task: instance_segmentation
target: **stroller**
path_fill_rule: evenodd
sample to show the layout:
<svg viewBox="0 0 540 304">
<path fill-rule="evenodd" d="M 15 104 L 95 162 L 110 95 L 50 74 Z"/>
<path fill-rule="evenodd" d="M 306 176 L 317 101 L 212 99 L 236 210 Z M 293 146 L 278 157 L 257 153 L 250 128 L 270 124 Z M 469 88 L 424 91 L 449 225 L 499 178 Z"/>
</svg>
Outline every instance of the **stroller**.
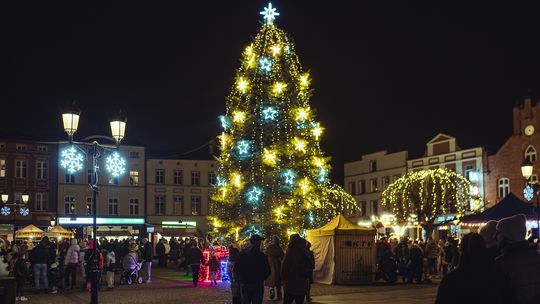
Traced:
<svg viewBox="0 0 540 304">
<path fill-rule="evenodd" d="M 52 293 L 56 293 L 59 287 L 61 286 L 62 282 L 62 271 L 60 268 L 59 262 L 55 261 L 49 268 L 47 273 L 49 285 L 50 286 L 52 287 Z"/>
<path fill-rule="evenodd" d="M 120 286 L 125 284 L 130 285 L 134 282 L 137 282 L 138 284 L 142 284 L 143 280 L 139 273 L 142 267 L 142 263 L 137 261 L 136 255 L 130 253 L 125 256 L 123 260 L 123 271 L 120 280 Z"/>
</svg>

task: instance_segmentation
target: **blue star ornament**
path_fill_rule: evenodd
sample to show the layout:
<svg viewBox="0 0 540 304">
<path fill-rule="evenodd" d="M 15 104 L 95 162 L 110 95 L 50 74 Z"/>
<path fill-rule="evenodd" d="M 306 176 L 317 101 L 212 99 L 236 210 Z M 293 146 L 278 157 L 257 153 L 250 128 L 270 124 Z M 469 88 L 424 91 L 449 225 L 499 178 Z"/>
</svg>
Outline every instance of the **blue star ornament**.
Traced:
<svg viewBox="0 0 540 304">
<path fill-rule="evenodd" d="M 271 107 L 266 107 L 262 112 L 264 121 L 265 120 L 275 120 L 278 113 L 278 112 L 275 108 Z"/>
<path fill-rule="evenodd" d="M 262 57 L 259 61 L 259 67 L 260 69 L 263 74 L 268 74 L 272 69 L 272 60 L 266 57 Z"/>
<path fill-rule="evenodd" d="M 250 146 L 249 142 L 245 140 L 242 140 L 238 142 L 237 146 L 238 152 L 240 156 L 246 156 L 249 154 Z"/>
<path fill-rule="evenodd" d="M 267 25 L 268 24 L 273 24 L 273 21 L 277 18 L 275 17 L 280 15 L 276 10 L 276 8 L 273 8 L 271 3 L 270 3 L 267 5 L 269 6 L 264 8 L 264 11 L 261 11 L 260 14 L 264 16 L 263 19 L 265 19 Z"/>
<path fill-rule="evenodd" d="M 252 203 L 254 203 L 259 202 L 262 194 L 262 190 L 258 187 L 257 186 L 253 186 L 246 194 L 247 194 L 247 200 Z"/>
<path fill-rule="evenodd" d="M 294 183 L 295 177 L 296 179 L 296 174 L 291 170 L 287 170 L 283 173 L 283 177 L 285 178 L 285 183 L 290 186 L 292 186 Z"/>
</svg>

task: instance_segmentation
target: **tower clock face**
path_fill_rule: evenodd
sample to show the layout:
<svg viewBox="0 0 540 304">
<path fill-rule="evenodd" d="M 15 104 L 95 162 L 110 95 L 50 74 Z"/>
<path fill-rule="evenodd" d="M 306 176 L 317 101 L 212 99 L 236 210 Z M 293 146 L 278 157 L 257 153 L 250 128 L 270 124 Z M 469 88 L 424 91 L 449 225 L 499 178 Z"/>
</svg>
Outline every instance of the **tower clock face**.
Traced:
<svg viewBox="0 0 540 304">
<path fill-rule="evenodd" d="M 534 134 L 535 130 L 535 129 L 533 125 L 527 125 L 524 130 L 524 132 L 526 136 L 530 136 Z"/>
</svg>

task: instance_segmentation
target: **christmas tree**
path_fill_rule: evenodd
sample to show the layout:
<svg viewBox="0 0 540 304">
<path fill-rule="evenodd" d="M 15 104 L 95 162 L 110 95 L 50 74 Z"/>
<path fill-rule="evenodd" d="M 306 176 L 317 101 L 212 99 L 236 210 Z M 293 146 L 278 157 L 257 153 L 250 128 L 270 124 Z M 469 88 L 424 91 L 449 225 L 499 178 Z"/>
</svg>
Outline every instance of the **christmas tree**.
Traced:
<svg viewBox="0 0 540 304">
<path fill-rule="evenodd" d="M 216 182 L 216 189 L 211 210 L 211 225 L 222 235 L 234 236 L 238 239 L 254 233 L 284 237 L 292 233 L 301 233 L 306 229 L 320 226 L 339 213 L 352 213 L 357 207 L 355 200 L 341 188 L 327 180 L 330 168 L 329 158 L 324 155 L 319 145 L 324 129 L 316 119 L 315 111 L 308 105 L 312 93 L 309 74 L 302 69 L 293 44 L 284 31 L 277 28 L 273 21 L 279 15 L 270 3 L 261 14 L 265 20 L 253 42 L 245 49 L 232 91 L 227 99 L 226 114 L 219 117 L 223 131 L 219 137 L 220 147 L 219 166 Z"/>
</svg>

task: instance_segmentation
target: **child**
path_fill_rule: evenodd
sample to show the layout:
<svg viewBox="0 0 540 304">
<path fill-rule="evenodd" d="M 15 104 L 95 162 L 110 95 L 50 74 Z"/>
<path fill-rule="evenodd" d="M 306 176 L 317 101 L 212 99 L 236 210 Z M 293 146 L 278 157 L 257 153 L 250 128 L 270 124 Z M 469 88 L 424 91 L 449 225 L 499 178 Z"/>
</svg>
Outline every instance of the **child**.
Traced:
<svg viewBox="0 0 540 304">
<path fill-rule="evenodd" d="M 112 290 L 114 286 L 114 281 L 115 269 L 116 263 L 115 252 L 111 250 L 107 253 L 106 260 L 106 269 L 107 289 L 108 291 Z"/>
<path fill-rule="evenodd" d="M 15 260 L 14 267 L 14 272 L 16 280 L 16 301 L 27 301 L 28 299 L 23 295 L 24 285 L 28 277 L 28 269 L 26 264 L 25 255 L 19 257 L 18 253 L 13 254 L 13 259 Z"/>
<path fill-rule="evenodd" d="M 211 286 L 217 286 L 217 280 L 216 282 L 217 272 L 219 269 L 220 264 L 215 255 L 215 252 L 211 252 L 210 258 L 208 262 L 210 274 L 211 276 Z"/>
</svg>

